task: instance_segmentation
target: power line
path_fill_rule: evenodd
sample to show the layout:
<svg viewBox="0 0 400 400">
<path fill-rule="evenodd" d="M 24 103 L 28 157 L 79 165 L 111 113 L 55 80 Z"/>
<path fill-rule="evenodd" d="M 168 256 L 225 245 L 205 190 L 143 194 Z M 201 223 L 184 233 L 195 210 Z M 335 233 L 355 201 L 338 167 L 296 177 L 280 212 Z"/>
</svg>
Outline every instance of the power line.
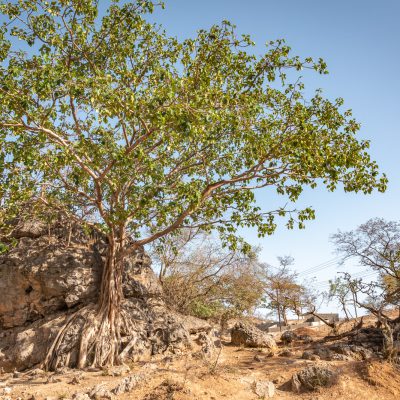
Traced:
<svg viewBox="0 0 400 400">
<path fill-rule="evenodd" d="M 339 265 L 338 260 L 345 260 L 341 257 L 337 257 L 332 259 L 312 267 L 307 269 L 300 272 L 299 272 L 298 276 L 304 276 L 312 274 L 331 267 L 335 265 Z"/>
<path fill-rule="evenodd" d="M 365 271 L 361 271 L 351 276 L 351 278 L 356 278 L 354 279 L 361 278 L 369 278 L 377 274 L 379 272 L 375 271 L 374 271 L 367 273 L 369 270 L 363 270 Z M 314 288 L 321 289 L 325 288 L 330 286 L 330 280 L 328 280 L 324 281 L 316 282 L 313 286 Z"/>
</svg>

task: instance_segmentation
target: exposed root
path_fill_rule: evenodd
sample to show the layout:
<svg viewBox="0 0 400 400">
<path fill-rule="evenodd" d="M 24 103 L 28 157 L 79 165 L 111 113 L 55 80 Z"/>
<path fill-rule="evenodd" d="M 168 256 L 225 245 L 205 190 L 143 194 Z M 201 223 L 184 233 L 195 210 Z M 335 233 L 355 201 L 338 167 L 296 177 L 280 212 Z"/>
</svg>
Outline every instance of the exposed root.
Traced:
<svg viewBox="0 0 400 400">
<path fill-rule="evenodd" d="M 127 351 L 120 353 L 120 319 L 115 320 L 118 325 L 113 327 L 106 315 L 98 312 L 96 306 L 92 304 L 77 311 L 69 317 L 65 324 L 60 330 L 48 351 L 42 366 L 45 370 L 54 370 L 62 366 L 66 366 L 82 368 L 88 366 L 101 367 L 107 365 L 113 365 L 122 362 L 123 357 L 127 356 Z"/>
</svg>

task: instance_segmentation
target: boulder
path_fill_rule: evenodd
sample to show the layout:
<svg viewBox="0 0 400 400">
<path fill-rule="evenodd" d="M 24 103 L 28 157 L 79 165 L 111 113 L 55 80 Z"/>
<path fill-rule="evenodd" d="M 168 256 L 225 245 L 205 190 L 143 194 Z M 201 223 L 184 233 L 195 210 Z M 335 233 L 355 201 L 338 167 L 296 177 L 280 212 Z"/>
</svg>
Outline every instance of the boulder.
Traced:
<svg viewBox="0 0 400 400">
<path fill-rule="evenodd" d="M 242 346 L 256 348 L 266 348 L 274 352 L 278 349 L 275 341 L 273 337 L 265 333 L 259 329 L 252 325 L 247 323 L 241 322 L 237 322 L 231 330 L 231 343 L 238 346 Z"/>
<path fill-rule="evenodd" d="M 327 387 L 335 385 L 338 381 L 338 373 L 330 368 L 320 365 L 311 365 L 301 370 L 292 376 L 292 390 L 297 393 L 303 390 L 314 391 L 321 387 Z"/>
<path fill-rule="evenodd" d="M 309 335 L 300 335 L 299 337 L 298 335 L 298 340 L 304 341 L 303 342 L 303 343 L 308 344 L 312 343 L 313 342 L 313 338 Z"/>
<path fill-rule="evenodd" d="M 273 398 L 275 394 L 275 384 L 270 381 L 254 381 L 252 385 L 253 392 L 260 398 L 265 399 L 269 398 Z"/>
<path fill-rule="evenodd" d="M 282 342 L 286 344 L 290 344 L 291 343 L 297 339 L 297 336 L 295 332 L 289 330 L 284 332 L 283 332 L 280 339 L 281 339 Z"/>
<path fill-rule="evenodd" d="M 284 357 L 294 357 L 294 353 L 288 349 L 286 349 L 282 351 L 279 354 L 279 356 Z"/>
</svg>

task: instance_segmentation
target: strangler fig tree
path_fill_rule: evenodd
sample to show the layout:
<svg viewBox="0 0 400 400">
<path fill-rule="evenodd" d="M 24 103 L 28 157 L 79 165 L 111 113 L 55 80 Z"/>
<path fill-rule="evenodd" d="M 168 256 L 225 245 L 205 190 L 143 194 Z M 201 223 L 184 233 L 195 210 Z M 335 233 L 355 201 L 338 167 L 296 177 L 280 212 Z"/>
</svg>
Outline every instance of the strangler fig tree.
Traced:
<svg viewBox="0 0 400 400">
<path fill-rule="evenodd" d="M 13 209 L 28 198 L 102 231 L 108 238 L 108 255 L 104 270 L 97 309 L 88 321 L 80 336 L 78 367 L 90 364 L 99 366 L 121 362 L 121 320 L 119 311 L 123 297 L 121 286 L 122 260 L 136 249 L 184 227 L 200 227 L 207 231 L 216 229 L 224 243 L 234 248 L 238 244 L 235 232 L 238 227 L 255 227 L 261 236 L 275 231 L 275 215 L 286 216 L 289 227 L 313 217 L 313 210 L 264 209 L 256 203 L 255 190 L 269 187 L 268 195 L 278 194 L 295 203 L 305 186 L 315 187 L 319 182 L 333 191 L 339 184 L 346 191 L 370 192 L 374 189 L 385 190 L 386 181 L 367 152 L 369 142 L 357 140 L 355 135 L 359 127 L 349 111 L 341 110 L 342 100 L 328 101 L 318 91 L 310 98 L 305 98 L 302 80 L 288 80 L 302 69 L 311 69 L 321 74 L 327 73 L 324 61 L 293 56 L 283 40 L 268 43 L 264 54 L 256 57 L 250 37 L 236 35 L 234 26 L 227 21 L 198 32 L 194 39 L 180 40 L 170 37 L 158 26 L 145 19 L 158 4 L 150 0 L 110 2 L 108 11 L 99 13 L 99 2 L 94 0 L 13 0 L 1 2 L 2 24 L 0 34 L 0 154 L 2 210 Z M 64 338 L 61 331 L 51 351 L 56 353 Z M 45 359 L 48 367 L 52 358 L 51 354 Z"/>
</svg>

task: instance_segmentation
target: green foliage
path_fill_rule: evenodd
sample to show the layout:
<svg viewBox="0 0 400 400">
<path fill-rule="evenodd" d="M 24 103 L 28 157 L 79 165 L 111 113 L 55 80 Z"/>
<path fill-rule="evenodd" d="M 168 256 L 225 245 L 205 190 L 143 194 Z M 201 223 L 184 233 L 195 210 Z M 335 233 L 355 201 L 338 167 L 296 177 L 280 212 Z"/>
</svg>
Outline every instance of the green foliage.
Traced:
<svg viewBox="0 0 400 400">
<path fill-rule="evenodd" d="M 14 210 L 29 199 L 36 198 L 52 209 L 61 210 L 72 218 L 91 223 L 101 223 L 98 228 L 123 240 L 130 236 L 138 246 L 148 243 L 184 226 L 200 226 L 206 230 L 216 229 L 224 242 L 234 249 L 241 246 L 235 234 L 238 227 L 255 227 L 260 235 L 272 234 L 276 227 L 275 216 L 287 216 L 287 227 L 303 227 L 306 220 L 315 218 L 311 207 L 304 210 L 263 210 L 256 204 L 254 189 L 268 187 L 295 203 L 305 186 L 315 187 L 319 182 L 332 191 L 340 185 L 347 191 L 370 193 L 374 189 L 385 190 L 386 180 L 368 153 L 369 142 L 356 140 L 359 124 L 351 117 L 351 112 L 342 110 L 343 99 L 328 101 L 318 90 L 312 98 L 304 97 L 304 85 L 300 79 L 291 83 L 287 77 L 287 70 L 311 69 L 321 74 L 327 73 L 325 61 L 294 56 L 283 40 L 268 42 L 265 54 L 259 57 L 253 54 L 251 37 L 236 35 L 234 26 L 228 21 L 199 32 L 196 38 L 179 41 L 145 19 L 157 4 L 151 1 L 113 2 L 104 16 L 98 16 L 97 2 L 93 0 L 22 0 L 1 2 L 1 12 L 8 20 L 0 29 L 0 154 L 2 209 Z"/>
</svg>

